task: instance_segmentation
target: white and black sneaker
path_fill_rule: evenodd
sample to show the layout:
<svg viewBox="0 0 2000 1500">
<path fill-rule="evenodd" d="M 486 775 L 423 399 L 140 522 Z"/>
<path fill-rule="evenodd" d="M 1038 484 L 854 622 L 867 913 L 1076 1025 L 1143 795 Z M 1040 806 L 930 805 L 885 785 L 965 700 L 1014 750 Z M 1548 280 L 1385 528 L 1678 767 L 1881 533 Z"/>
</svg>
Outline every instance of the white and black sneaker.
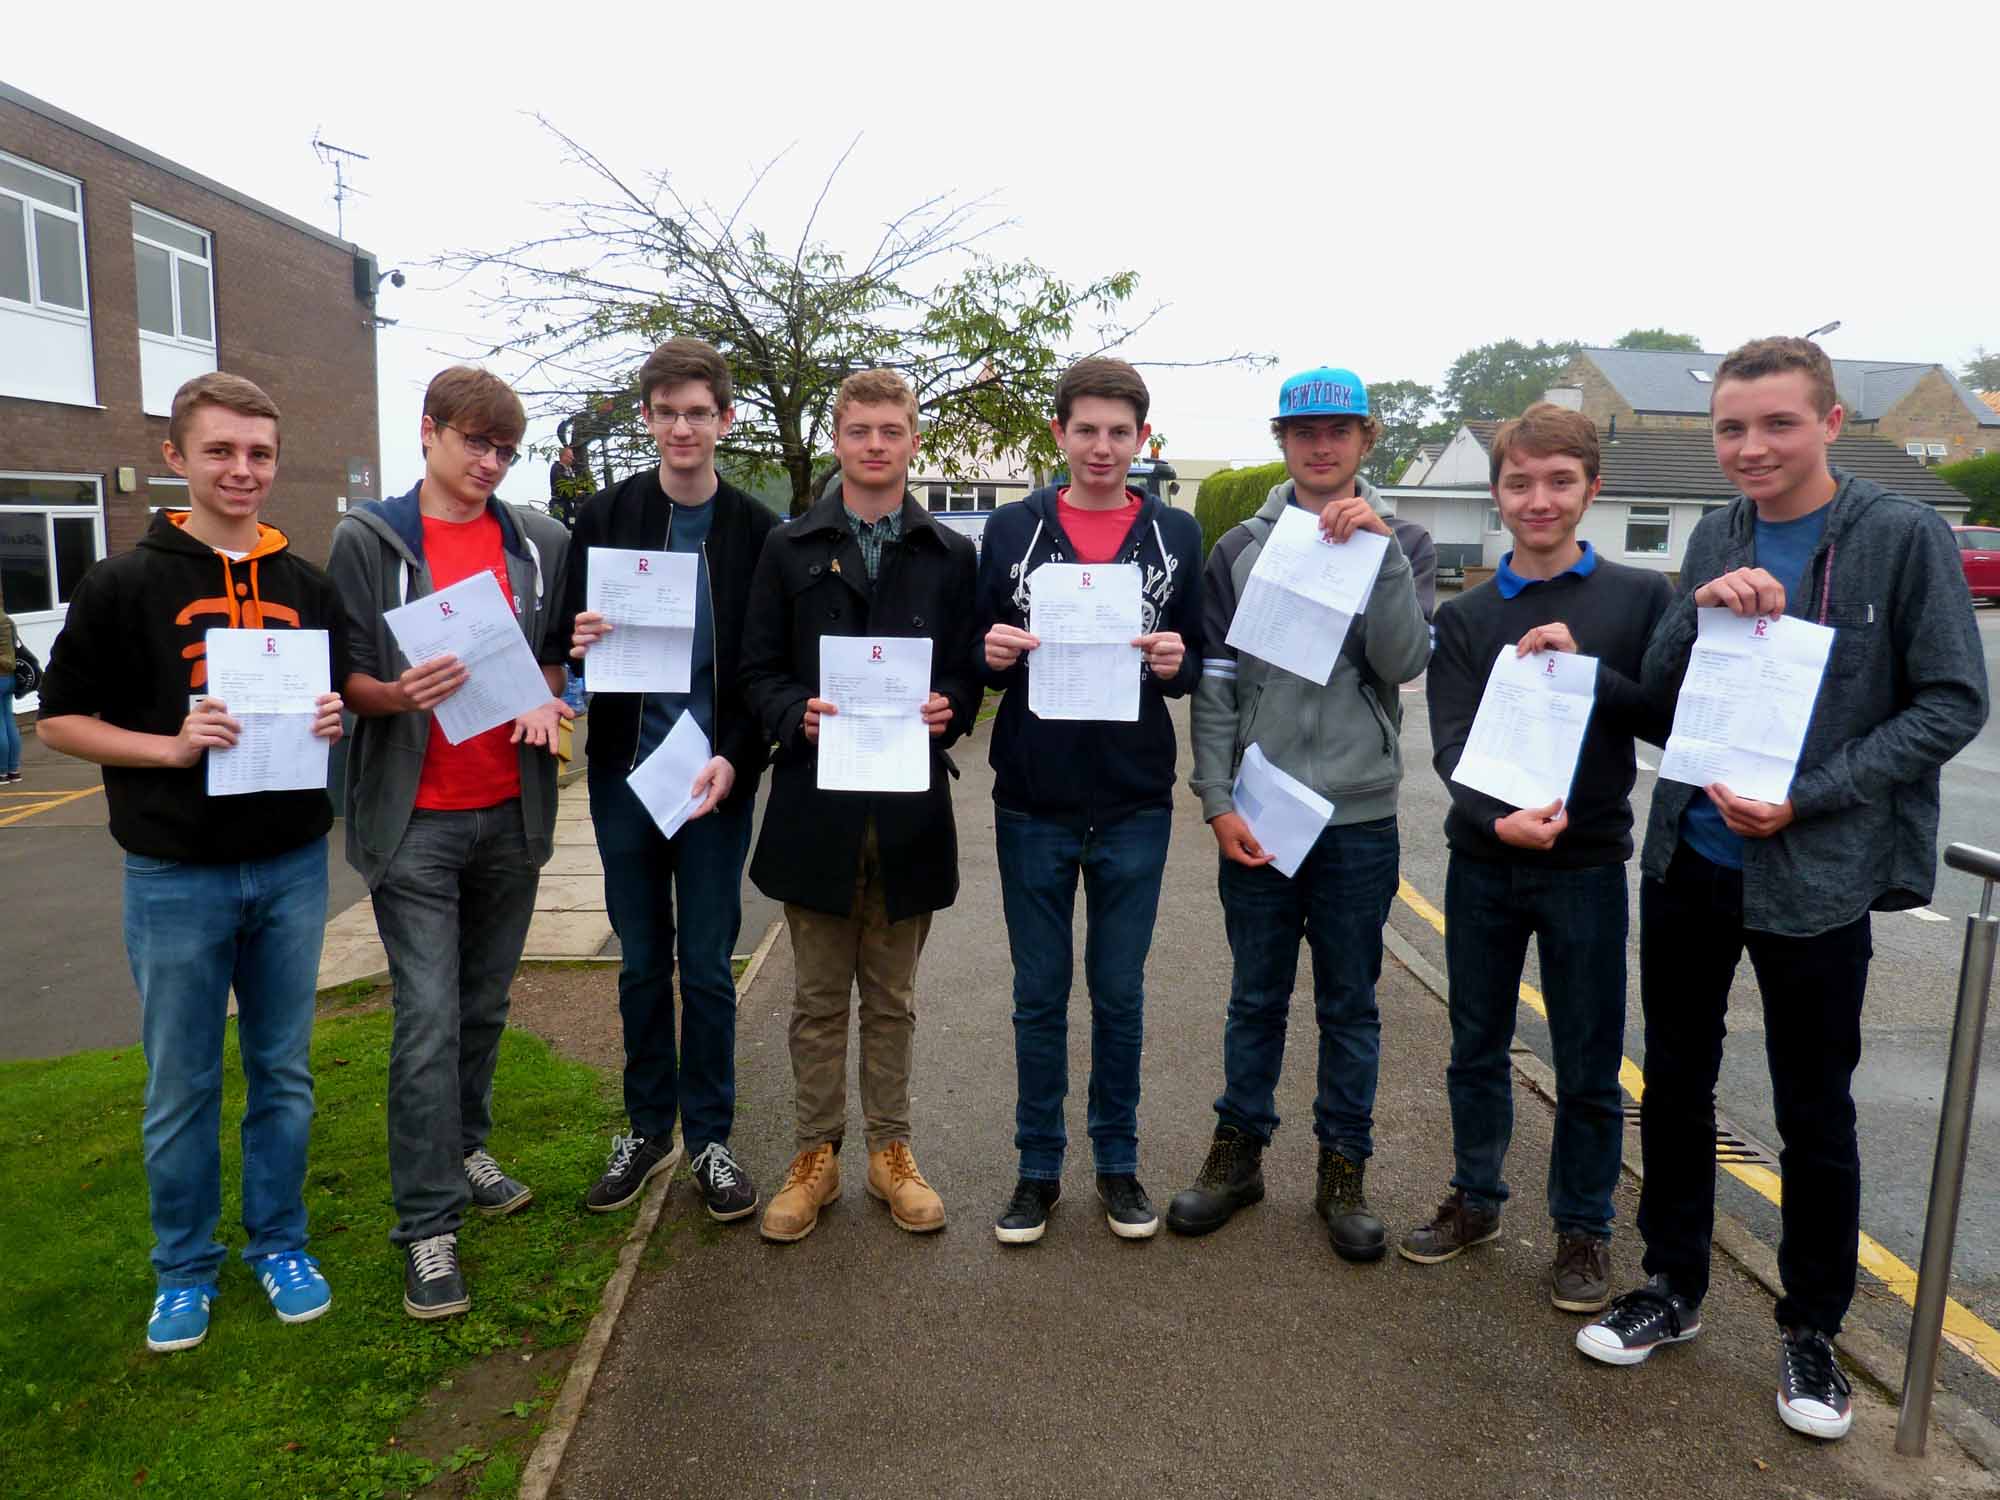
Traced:
<svg viewBox="0 0 2000 1500">
<path fill-rule="evenodd" d="M 408 1315 L 421 1320 L 437 1319 L 465 1312 L 469 1309 L 470 1300 L 458 1262 L 455 1232 L 414 1241 L 407 1247 L 404 1306 Z"/>
<path fill-rule="evenodd" d="M 1158 1233 L 1160 1220 L 1145 1190 L 1134 1174 L 1098 1175 L 1096 1179 L 1097 1194 L 1105 1210 L 1107 1222 L 1114 1235 L 1128 1239 L 1150 1238 Z"/>
<path fill-rule="evenodd" d="M 610 1212 L 624 1208 L 635 1200 L 652 1177 L 662 1172 L 671 1173 L 681 1160 L 682 1149 L 677 1137 L 648 1138 L 636 1133 L 629 1135 L 614 1135 L 605 1173 L 588 1190 L 585 1206 L 593 1212 Z"/>
<path fill-rule="evenodd" d="M 1777 1406 L 1780 1419 L 1791 1429 L 1820 1439 L 1833 1440 L 1844 1437 L 1852 1425 L 1851 1386 L 1839 1364 L 1829 1339 L 1820 1331 L 1804 1328 L 1786 1328 L 1781 1331 L 1780 1367 Z"/>
<path fill-rule="evenodd" d="M 690 1161 L 690 1174 L 711 1218 L 721 1222 L 739 1221 L 754 1212 L 759 1202 L 758 1193 L 751 1181 L 723 1143 L 713 1141 Z"/>
<path fill-rule="evenodd" d="M 1060 1199 L 1060 1182 L 1048 1179 L 1020 1177 L 1008 1203 L 995 1222 L 995 1236 L 1002 1244 L 1026 1244 L 1038 1241 L 1045 1232 L 1050 1211 Z"/>
<path fill-rule="evenodd" d="M 463 1157 L 463 1168 L 471 1189 L 473 1204 L 480 1213 L 489 1217 L 505 1216 L 527 1205 L 533 1199 L 533 1192 L 528 1186 L 510 1177 L 487 1151 L 479 1148 Z"/>
<path fill-rule="evenodd" d="M 1641 1363 L 1659 1346 L 1691 1340 L 1702 1330 L 1698 1305 L 1671 1291 L 1664 1275 L 1655 1275 L 1643 1286 L 1613 1299 L 1603 1317 L 1579 1330 L 1575 1342 L 1579 1352 L 1608 1365 L 1627 1366 Z"/>
</svg>

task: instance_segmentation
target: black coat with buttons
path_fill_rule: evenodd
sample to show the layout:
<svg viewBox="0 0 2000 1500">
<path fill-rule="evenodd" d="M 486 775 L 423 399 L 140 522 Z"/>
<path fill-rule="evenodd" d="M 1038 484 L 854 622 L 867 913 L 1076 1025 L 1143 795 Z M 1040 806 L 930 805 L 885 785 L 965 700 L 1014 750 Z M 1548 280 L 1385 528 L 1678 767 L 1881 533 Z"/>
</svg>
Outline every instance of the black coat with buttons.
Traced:
<svg viewBox="0 0 2000 1500">
<path fill-rule="evenodd" d="M 957 773 L 946 751 L 974 724 L 982 693 L 977 673 L 974 604 L 976 553 L 970 541 L 940 524 L 906 494 L 901 541 L 884 548 L 878 577 L 871 585 L 858 542 L 845 517 L 842 495 L 837 488 L 767 538 L 752 580 L 741 652 L 742 691 L 774 747 L 771 791 L 751 869 L 752 880 L 768 897 L 834 915 L 852 911 L 867 819 L 875 818 L 889 920 L 896 921 L 952 905 L 958 888 L 957 845 L 949 782 Z M 932 738 L 931 787 L 924 793 L 863 793 L 818 790 L 816 748 L 802 732 L 807 700 L 819 694 L 819 640 L 823 635 L 928 637 L 933 643 L 931 688 L 951 700 L 953 714 L 943 734 Z"/>
</svg>

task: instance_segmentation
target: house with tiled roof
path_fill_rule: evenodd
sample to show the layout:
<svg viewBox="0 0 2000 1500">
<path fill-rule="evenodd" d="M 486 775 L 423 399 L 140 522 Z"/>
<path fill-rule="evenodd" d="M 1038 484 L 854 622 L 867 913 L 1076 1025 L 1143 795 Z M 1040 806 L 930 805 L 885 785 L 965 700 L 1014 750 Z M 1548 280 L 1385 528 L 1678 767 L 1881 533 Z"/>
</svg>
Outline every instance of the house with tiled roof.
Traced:
<svg viewBox="0 0 2000 1500">
<path fill-rule="evenodd" d="M 1981 399 L 1946 367 L 1933 363 L 1838 359 L 1832 361 L 1848 436 L 1886 439 L 1925 463 L 1947 463 L 2000 451 L 2000 409 Z M 1704 352 L 1587 348 L 1575 354 L 1561 382 L 1581 392 L 1581 408 L 1602 431 L 1659 430 L 1707 430 L 1712 378 L 1724 355 Z"/>
<path fill-rule="evenodd" d="M 1578 533 L 1604 556 L 1627 564 L 1671 572 L 1678 570 L 1689 533 L 1705 513 L 1729 503 L 1736 493 L 1718 466 L 1709 432 L 1690 428 L 1638 428 L 1628 422 L 1601 436 L 1601 492 L 1583 519 Z M 1490 445 L 1499 423 L 1479 420 L 1461 425 L 1419 485 L 1398 485 L 1382 492 L 1398 515 L 1427 527 L 1437 545 L 1441 569 L 1496 565 L 1511 545 L 1490 494 Z M 1831 446 L 1831 462 L 1837 468 L 1874 480 L 1907 498 L 1933 506 L 1951 525 L 1963 524 L 1971 501 L 1903 448 L 1881 437 L 1844 435 Z"/>
</svg>

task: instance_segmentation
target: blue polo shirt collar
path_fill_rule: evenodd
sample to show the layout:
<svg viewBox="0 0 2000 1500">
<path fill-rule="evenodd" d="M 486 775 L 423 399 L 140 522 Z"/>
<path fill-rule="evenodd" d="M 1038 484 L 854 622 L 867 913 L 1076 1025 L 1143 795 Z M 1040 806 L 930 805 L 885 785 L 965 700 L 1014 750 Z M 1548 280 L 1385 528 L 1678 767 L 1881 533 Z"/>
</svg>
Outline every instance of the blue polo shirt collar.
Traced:
<svg viewBox="0 0 2000 1500">
<path fill-rule="evenodd" d="M 1510 551 L 1502 556 L 1495 578 L 1496 585 L 1503 598 L 1512 599 L 1530 586 L 1547 580 L 1522 577 L 1510 567 L 1513 553 Z M 1597 567 L 1597 556 L 1590 542 L 1580 541 L 1581 555 L 1577 562 L 1556 577 L 1573 574 L 1579 577 L 1588 577 Z"/>
</svg>

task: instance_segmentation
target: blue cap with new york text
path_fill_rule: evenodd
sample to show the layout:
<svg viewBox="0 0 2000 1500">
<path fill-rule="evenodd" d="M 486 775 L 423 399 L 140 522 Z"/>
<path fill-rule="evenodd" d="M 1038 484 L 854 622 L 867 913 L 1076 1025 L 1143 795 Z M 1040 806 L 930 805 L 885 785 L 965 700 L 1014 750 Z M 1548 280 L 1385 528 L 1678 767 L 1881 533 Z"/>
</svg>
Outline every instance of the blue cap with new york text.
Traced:
<svg viewBox="0 0 2000 1500">
<path fill-rule="evenodd" d="M 1282 384 L 1275 420 L 1319 416 L 1346 416 L 1365 417 L 1369 415 L 1369 401 L 1366 387 L 1352 371 L 1335 367 L 1320 367 L 1292 376 Z"/>
</svg>

